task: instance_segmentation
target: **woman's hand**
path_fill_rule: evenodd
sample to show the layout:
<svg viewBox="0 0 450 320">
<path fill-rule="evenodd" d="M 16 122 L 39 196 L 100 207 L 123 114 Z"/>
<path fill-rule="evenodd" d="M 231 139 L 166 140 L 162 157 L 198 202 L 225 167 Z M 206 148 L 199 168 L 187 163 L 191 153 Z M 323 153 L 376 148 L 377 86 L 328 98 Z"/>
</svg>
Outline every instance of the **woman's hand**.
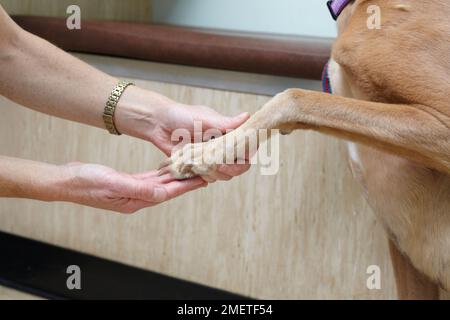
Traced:
<svg viewBox="0 0 450 320">
<path fill-rule="evenodd" d="M 217 134 L 222 134 L 239 127 L 248 120 L 250 114 L 244 113 L 235 117 L 230 117 L 222 115 L 207 106 L 187 105 L 175 102 L 158 94 L 135 87 L 129 87 L 122 97 L 116 110 L 116 125 L 119 131 L 125 134 L 143 139 L 151 142 L 168 156 L 182 143 L 207 141 L 213 136 L 217 137 Z M 217 180 L 228 180 L 233 177 L 241 175 L 249 169 L 249 165 L 239 165 L 224 165 L 219 168 Z M 180 131 L 188 134 L 189 140 L 180 141 L 177 136 Z"/>
<path fill-rule="evenodd" d="M 92 207 L 114 211 L 122 213 L 133 213 L 144 208 L 151 207 L 176 197 L 190 191 L 206 186 L 208 184 L 200 178 L 181 181 L 175 181 L 168 175 L 159 176 L 156 171 L 133 175 L 124 173 L 120 173 L 110 168 L 99 165 L 74 163 L 62 166 L 63 176 L 69 177 L 60 189 L 64 193 L 56 200 L 61 200 L 80 204 Z"/>
<path fill-rule="evenodd" d="M 174 148 L 181 143 L 186 143 L 207 141 L 214 137 L 225 134 L 229 130 L 235 129 L 242 125 L 249 117 L 249 113 L 244 113 L 235 117 L 231 117 L 225 116 L 206 106 L 188 105 L 175 103 L 164 110 L 163 114 L 159 115 L 160 119 L 156 126 L 154 134 L 150 139 L 155 145 L 167 155 L 170 155 Z M 190 141 L 179 141 L 177 134 L 173 135 L 177 130 L 188 133 L 190 137 Z"/>
<path fill-rule="evenodd" d="M 119 132 L 146 140 L 151 142 L 169 157 L 173 149 L 180 141 L 177 140 L 173 141 L 172 136 L 175 130 L 185 130 L 191 135 L 191 140 L 184 143 L 193 142 L 194 135 L 201 135 L 206 131 L 213 129 L 220 131 L 222 134 L 229 130 L 235 129 L 243 124 L 249 117 L 249 113 L 244 113 L 236 117 L 230 117 L 222 115 L 210 108 L 205 106 L 189 105 L 178 103 L 168 98 L 150 91 L 144 90 L 136 86 L 132 86 L 127 88 L 122 96 L 116 109 L 115 118 L 115 123 Z M 199 132 L 194 132 L 194 125 L 201 127 Z M 208 140 L 212 136 L 206 135 L 202 140 Z"/>
</svg>

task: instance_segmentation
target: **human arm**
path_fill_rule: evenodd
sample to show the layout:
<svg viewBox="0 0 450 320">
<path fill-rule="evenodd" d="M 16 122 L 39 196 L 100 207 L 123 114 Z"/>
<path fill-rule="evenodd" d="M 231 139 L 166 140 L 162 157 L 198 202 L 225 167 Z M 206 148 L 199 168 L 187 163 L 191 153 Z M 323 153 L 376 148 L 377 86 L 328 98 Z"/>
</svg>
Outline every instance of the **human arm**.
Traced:
<svg viewBox="0 0 450 320">
<path fill-rule="evenodd" d="M 0 156 L 0 197 L 13 198 L 24 198 L 45 201 L 59 201 L 75 203 L 92 207 L 124 213 L 133 213 L 141 209 L 153 206 L 169 200 L 190 191 L 206 186 L 206 182 L 199 178 L 182 181 L 175 181 L 169 175 L 160 176 L 154 171 L 138 174 L 129 174 L 117 172 L 113 169 L 98 165 L 75 163 L 60 166 L 32 161 Z"/>
<path fill-rule="evenodd" d="M 119 80 L 98 70 L 54 46 L 48 42 L 21 29 L 0 6 L 0 94 L 22 105 L 43 113 L 101 128 L 105 128 L 102 117 L 105 103 L 110 93 Z M 192 106 L 179 103 L 155 92 L 132 86 L 126 89 L 117 106 L 115 116 L 115 122 L 118 132 L 152 142 L 168 156 L 176 143 L 170 139 L 173 131 L 177 129 L 188 129 L 192 134 L 194 129 L 194 121 L 200 121 L 204 131 L 215 127 L 222 132 L 239 126 L 248 119 L 247 113 L 237 117 L 226 117 L 205 106 Z"/>
</svg>

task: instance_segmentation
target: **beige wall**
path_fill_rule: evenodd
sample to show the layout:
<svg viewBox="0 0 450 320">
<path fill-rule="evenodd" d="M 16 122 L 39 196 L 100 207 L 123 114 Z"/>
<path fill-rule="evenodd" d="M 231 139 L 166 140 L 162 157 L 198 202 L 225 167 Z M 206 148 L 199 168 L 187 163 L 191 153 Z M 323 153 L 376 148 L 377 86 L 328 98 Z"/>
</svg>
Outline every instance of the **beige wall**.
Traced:
<svg viewBox="0 0 450 320">
<path fill-rule="evenodd" d="M 120 20 L 128 21 L 151 22 L 151 0 L 0 0 L 0 3 L 9 14 L 37 15 L 48 16 L 66 16 L 66 10 L 69 5 L 76 4 L 80 6 L 82 14 L 82 18 L 89 19 L 97 19 Z"/>
<path fill-rule="evenodd" d="M 297 132 L 290 136 L 281 138 L 281 168 L 276 176 L 261 176 L 256 166 L 247 174 L 228 183 L 218 183 L 155 208 L 129 216 L 62 203 L 44 203 L 26 200 L 0 199 L 0 229 L 148 269 L 258 298 L 336 298 L 340 299 L 355 298 L 395 298 L 394 281 L 384 231 L 376 221 L 352 178 L 347 165 L 343 144 L 335 139 L 308 132 Z M 55 163 L 64 163 L 75 160 L 103 164 L 128 172 L 139 172 L 155 168 L 164 157 L 148 143 L 127 137 L 113 137 L 104 131 L 48 117 L 18 106 L 4 99 L 0 99 L 2 114 L 0 118 L 0 154 Z M 268 97 L 137 80 L 138 85 L 162 93 L 185 103 L 210 105 L 227 114 L 236 114 L 243 111 L 255 111 L 267 101 Z M 366 287 L 366 270 L 369 265 L 379 265 L 382 272 L 382 290 L 369 291 Z"/>
</svg>

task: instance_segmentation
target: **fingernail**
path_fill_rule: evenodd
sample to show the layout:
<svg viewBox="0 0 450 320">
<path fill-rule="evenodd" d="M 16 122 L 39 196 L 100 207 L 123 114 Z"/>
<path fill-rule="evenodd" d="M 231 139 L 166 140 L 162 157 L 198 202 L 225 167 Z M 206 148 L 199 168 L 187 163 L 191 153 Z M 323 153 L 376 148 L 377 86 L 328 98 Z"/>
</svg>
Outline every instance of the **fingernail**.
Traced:
<svg viewBox="0 0 450 320">
<path fill-rule="evenodd" d="M 243 112 L 245 113 L 242 113 L 236 117 L 240 118 L 245 118 L 249 116 L 249 113 L 247 112 Z"/>
</svg>

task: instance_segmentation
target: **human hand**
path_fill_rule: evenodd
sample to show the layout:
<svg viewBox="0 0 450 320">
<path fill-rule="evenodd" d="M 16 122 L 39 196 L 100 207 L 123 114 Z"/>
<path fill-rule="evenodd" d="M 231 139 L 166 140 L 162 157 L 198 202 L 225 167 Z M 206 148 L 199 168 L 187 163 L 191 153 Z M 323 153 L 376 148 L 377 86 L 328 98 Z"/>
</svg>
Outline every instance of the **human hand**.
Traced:
<svg viewBox="0 0 450 320">
<path fill-rule="evenodd" d="M 158 131 L 159 135 L 155 136 L 154 144 L 156 145 L 168 155 L 179 149 L 184 145 L 191 142 L 196 142 L 207 141 L 214 137 L 215 138 L 224 134 L 229 130 L 239 128 L 249 117 L 249 113 L 244 113 L 235 117 L 227 117 L 222 115 L 210 108 L 205 106 L 193 106 L 177 104 L 167 109 L 167 114 L 163 117 L 171 121 L 162 121 Z M 211 183 L 217 181 L 227 181 L 248 171 L 251 165 L 247 164 L 225 164 L 217 167 L 217 170 L 210 176 L 201 176 L 204 180 Z M 189 141 L 183 141 L 173 140 L 172 134 L 178 129 L 185 129 L 191 138 Z M 197 121 L 201 125 L 202 132 L 194 132 L 194 125 Z M 202 141 L 196 141 L 193 140 L 196 134 L 202 134 Z"/>
<path fill-rule="evenodd" d="M 176 103 L 167 107 L 159 117 L 158 127 L 155 132 L 156 133 L 151 139 L 154 144 L 167 155 L 170 155 L 175 147 L 179 148 L 180 143 L 194 142 L 196 135 L 200 135 L 201 140 L 196 142 L 207 141 L 214 137 L 225 134 L 227 131 L 235 129 L 242 125 L 249 117 L 249 113 L 243 113 L 235 117 L 231 117 L 225 116 L 208 107 L 199 105 L 188 105 Z M 173 138 L 178 138 L 172 135 L 178 129 L 184 129 L 189 135 L 191 139 L 188 141 L 181 141 Z M 202 129 L 198 132 L 193 130 Z M 193 127 L 197 124 L 197 128 Z"/>
<path fill-rule="evenodd" d="M 60 189 L 63 194 L 57 199 L 80 204 L 96 208 L 104 209 L 122 213 L 133 213 L 144 208 L 151 207 L 181 195 L 187 192 L 206 186 L 208 184 L 200 178 L 181 181 L 176 181 L 169 175 L 158 176 L 158 172 L 154 171 L 138 174 L 131 174 L 121 173 L 105 166 L 89 164 L 73 163 L 61 167 L 65 176 L 69 177 Z"/>
<path fill-rule="evenodd" d="M 177 103 L 165 97 L 137 87 L 129 87 L 120 101 L 116 111 L 116 125 L 119 131 L 125 134 L 143 139 L 151 142 L 168 156 L 182 145 L 189 142 L 193 142 L 197 135 L 200 135 L 201 140 L 206 141 L 218 134 L 222 134 L 229 130 L 235 129 L 241 126 L 249 117 L 249 113 L 244 113 L 236 117 L 228 117 L 221 114 L 206 106 L 188 105 Z M 236 165 L 225 165 L 218 168 L 216 180 L 228 180 L 235 176 L 241 175 L 249 169 L 249 165 Z M 190 139 L 182 141 L 173 138 L 174 131 L 182 129 L 188 134 Z M 196 123 L 201 125 L 201 132 L 194 132 L 194 127 Z M 216 131 L 215 135 L 212 131 Z"/>
</svg>

